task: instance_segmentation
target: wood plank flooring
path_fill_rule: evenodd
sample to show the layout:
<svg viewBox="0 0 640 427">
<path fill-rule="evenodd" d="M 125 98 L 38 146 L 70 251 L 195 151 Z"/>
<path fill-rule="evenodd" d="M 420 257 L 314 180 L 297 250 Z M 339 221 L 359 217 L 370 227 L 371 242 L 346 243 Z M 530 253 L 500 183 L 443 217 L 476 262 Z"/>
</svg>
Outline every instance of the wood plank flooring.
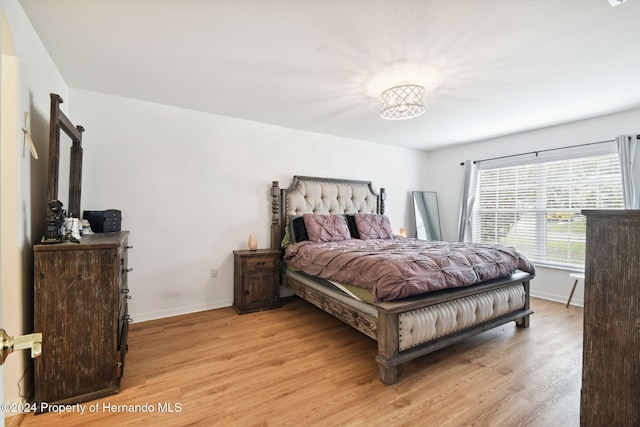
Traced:
<svg viewBox="0 0 640 427">
<path fill-rule="evenodd" d="M 377 380 L 376 342 L 307 303 L 294 297 L 278 309 L 238 316 L 231 307 L 130 325 L 129 346 L 121 392 L 116 395 L 83 404 L 85 413 L 27 415 L 22 420 L 21 426 L 124 426 L 129 425 L 198 426 L 579 426 L 582 342 L 582 309 L 539 299 L 532 299 L 533 314 L 529 329 L 516 328 L 512 322 L 426 356 L 405 366 L 396 385 L 386 387 Z"/>
</svg>

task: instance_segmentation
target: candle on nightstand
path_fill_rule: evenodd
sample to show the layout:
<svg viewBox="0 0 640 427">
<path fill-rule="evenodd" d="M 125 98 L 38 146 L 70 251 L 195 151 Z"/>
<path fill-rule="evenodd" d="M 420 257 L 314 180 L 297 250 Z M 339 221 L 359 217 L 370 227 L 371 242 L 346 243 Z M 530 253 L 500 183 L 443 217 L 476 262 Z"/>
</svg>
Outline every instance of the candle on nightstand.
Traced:
<svg viewBox="0 0 640 427">
<path fill-rule="evenodd" d="M 248 246 L 249 250 L 253 250 L 252 251 L 257 249 L 257 240 L 255 234 L 250 234 L 248 240 Z"/>
</svg>

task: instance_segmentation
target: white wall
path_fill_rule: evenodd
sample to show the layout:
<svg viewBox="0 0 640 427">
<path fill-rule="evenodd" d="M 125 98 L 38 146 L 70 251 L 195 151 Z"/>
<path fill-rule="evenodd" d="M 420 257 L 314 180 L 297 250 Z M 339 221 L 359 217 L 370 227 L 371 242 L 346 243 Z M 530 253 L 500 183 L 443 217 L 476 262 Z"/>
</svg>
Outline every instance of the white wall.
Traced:
<svg viewBox="0 0 640 427">
<path fill-rule="evenodd" d="M 82 199 L 82 210 L 121 209 L 123 218 L 122 228 L 130 231 L 130 266 L 134 269 L 129 278 L 131 290 L 130 313 L 135 321 L 230 305 L 233 297 L 233 250 L 245 249 L 248 235 L 255 232 L 260 247 L 269 247 L 271 216 L 270 185 L 276 179 L 282 188 L 288 186 L 293 175 L 303 175 L 371 180 L 376 188 L 385 187 L 388 195 L 386 208 L 395 232 L 412 223 L 409 192 L 420 185 L 421 170 L 426 155 L 417 151 L 306 132 L 81 90 L 70 89 L 73 121 L 85 127 Z M 208 276 L 211 267 L 218 269 L 218 277 L 213 279 Z"/>
<path fill-rule="evenodd" d="M 17 77 L 12 84 L 17 85 L 18 103 L 11 107 L 12 123 L 16 130 L 11 138 L 2 139 L 3 148 L 13 144 L 12 158 L 1 160 L 12 165 L 11 174 L 12 188 L 5 191 L 14 193 L 9 202 L 2 201 L 2 215 L 15 218 L 12 230 L 0 230 L 0 236 L 2 240 L 3 258 L 13 260 L 2 265 L 3 275 L 1 286 L 3 295 L 2 326 L 11 336 L 33 332 L 33 289 L 32 244 L 38 242 L 43 231 L 45 218 L 48 147 L 48 131 L 50 92 L 59 93 L 64 99 L 67 94 L 67 86 L 17 1 L 0 0 L 0 11 L 4 16 L 2 23 L 3 48 L 7 37 L 11 39 L 12 47 L 11 52 L 2 51 L 2 61 L 16 62 Z M 4 366 L 4 400 L 11 402 L 21 402 L 20 392 L 27 395 L 31 392 L 32 365 L 28 352 L 19 352 L 8 358 Z M 34 161 L 19 129 L 24 124 L 24 112 L 29 112 L 31 119 L 31 129 L 40 157 Z"/>
<path fill-rule="evenodd" d="M 427 162 L 429 190 L 438 191 L 444 240 L 455 240 L 457 235 L 458 212 L 464 169 L 459 163 L 463 161 L 488 158 L 545 149 L 614 139 L 617 135 L 640 133 L 640 108 L 630 111 L 543 129 L 452 147 L 431 152 Z M 572 284 L 567 271 L 545 268 L 537 268 L 537 276 L 532 282 L 532 294 L 553 300 L 566 302 Z M 583 284 L 579 284 L 571 303 L 582 305 L 583 300 Z"/>
</svg>

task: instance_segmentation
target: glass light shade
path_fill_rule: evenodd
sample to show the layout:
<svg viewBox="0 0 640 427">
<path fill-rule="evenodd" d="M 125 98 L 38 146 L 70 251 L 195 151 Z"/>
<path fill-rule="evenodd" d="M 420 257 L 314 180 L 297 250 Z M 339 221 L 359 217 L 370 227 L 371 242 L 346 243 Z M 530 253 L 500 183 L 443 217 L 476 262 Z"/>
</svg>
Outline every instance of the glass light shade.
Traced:
<svg viewBox="0 0 640 427">
<path fill-rule="evenodd" d="M 380 114 L 382 118 L 393 120 L 400 120 L 412 118 L 421 115 L 425 110 L 424 100 L 426 92 L 425 87 L 418 85 L 406 84 L 402 84 L 388 89 L 381 93 L 381 107 Z"/>
</svg>

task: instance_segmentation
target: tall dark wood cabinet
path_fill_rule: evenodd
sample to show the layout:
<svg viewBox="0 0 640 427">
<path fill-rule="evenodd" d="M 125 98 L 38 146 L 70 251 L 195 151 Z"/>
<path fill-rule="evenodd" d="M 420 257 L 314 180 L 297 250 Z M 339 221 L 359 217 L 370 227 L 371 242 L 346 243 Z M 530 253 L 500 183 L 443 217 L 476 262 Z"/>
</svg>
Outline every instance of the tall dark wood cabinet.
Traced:
<svg viewBox="0 0 640 427">
<path fill-rule="evenodd" d="M 587 224 L 587 238 L 585 280 L 583 363 L 580 418 L 582 426 L 640 426 L 640 210 L 586 210 Z"/>
<path fill-rule="evenodd" d="M 127 301 L 129 297 L 127 281 L 128 265 L 127 259 L 128 245 L 128 231 L 83 236 L 80 243 L 41 244 L 34 246 L 34 300 L 35 330 L 42 333 L 42 356 L 35 359 L 35 400 L 39 407 L 42 401 L 49 404 L 78 403 L 117 393 L 119 389 L 127 350 L 127 335 L 129 320 Z"/>
</svg>

